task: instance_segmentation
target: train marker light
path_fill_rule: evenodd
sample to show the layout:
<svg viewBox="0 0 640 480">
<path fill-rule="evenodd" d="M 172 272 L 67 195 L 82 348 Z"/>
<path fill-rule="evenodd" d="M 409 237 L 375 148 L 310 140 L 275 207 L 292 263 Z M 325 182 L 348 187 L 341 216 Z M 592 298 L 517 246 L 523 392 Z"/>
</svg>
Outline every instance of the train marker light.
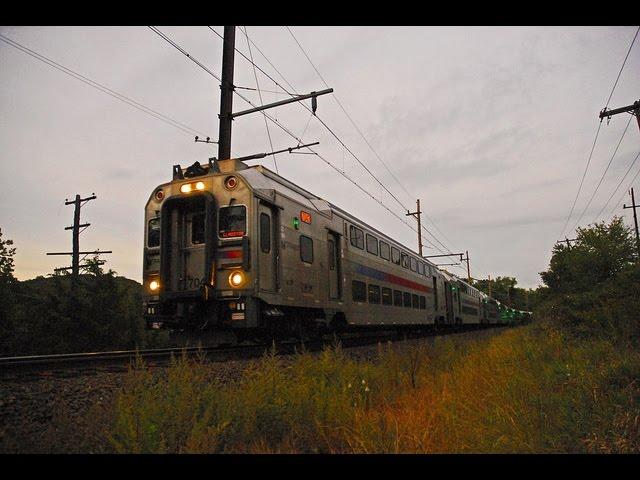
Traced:
<svg viewBox="0 0 640 480">
<path fill-rule="evenodd" d="M 149 284 L 149 289 L 152 291 L 156 291 L 159 289 L 160 283 L 156 280 L 152 280 Z"/>
<path fill-rule="evenodd" d="M 299 228 L 299 219 L 296 217 L 294 217 L 293 222 L 293 226 L 297 231 Z"/>
<path fill-rule="evenodd" d="M 304 211 L 300 211 L 300 217 L 301 221 L 305 223 L 310 224 L 312 223 L 312 217 L 309 213 Z"/>
<path fill-rule="evenodd" d="M 158 190 L 157 192 L 156 190 L 155 196 L 156 200 L 161 201 L 164 197 L 164 192 L 162 190 Z"/>
<path fill-rule="evenodd" d="M 200 181 L 198 182 L 197 182 L 195 186 L 196 190 L 204 190 L 205 186 L 204 182 Z"/>
<path fill-rule="evenodd" d="M 237 287 L 241 286 L 244 282 L 245 278 L 243 272 L 242 272 L 238 270 L 237 271 L 233 271 L 229 276 L 228 280 L 231 287 Z"/>
<path fill-rule="evenodd" d="M 225 180 L 224 184 L 227 189 L 231 190 L 235 188 L 237 186 L 238 182 L 236 177 L 234 176 L 230 176 L 225 179 Z"/>
<path fill-rule="evenodd" d="M 183 184 L 182 186 L 181 184 L 180 191 L 183 193 L 190 193 L 192 190 L 192 185 L 190 184 Z"/>
</svg>

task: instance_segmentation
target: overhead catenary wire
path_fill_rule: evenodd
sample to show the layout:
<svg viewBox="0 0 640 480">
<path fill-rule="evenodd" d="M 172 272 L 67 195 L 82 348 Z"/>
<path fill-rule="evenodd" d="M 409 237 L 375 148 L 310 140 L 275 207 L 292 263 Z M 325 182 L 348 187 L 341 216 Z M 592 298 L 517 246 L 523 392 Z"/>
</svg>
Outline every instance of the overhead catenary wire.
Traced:
<svg viewBox="0 0 640 480">
<path fill-rule="evenodd" d="M 253 57 L 249 58 L 243 52 L 236 48 L 235 47 L 235 51 L 240 54 L 243 58 L 249 62 L 262 73 L 270 79 L 288 95 L 293 97 L 299 94 L 296 93 L 292 93 L 288 91 L 274 79 L 265 71 L 258 65 L 253 61 Z M 250 40 L 246 31 L 246 26 L 245 29 L 245 35 L 247 39 L 249 46 L 249 50 L 251 45 L 257 48 L 253 41 Z M 210 30 L 221 39 L 224 40 L 223 36 L 210 26 L 208 26 L 209 30 Z M 289 87 L 294 90 L 290 84 Z"/>
<path fill-rule="evenodd" d="M 310 147 L 305 147 L 317 156 L 370 197 L 382 206 L 400 221 L 416 232 L 415 228 L 394 212 L 387 206 L 377 199 L 352 179 L 317 152 Z M 152 28 L 159 36 L 169 43 L 208 73 L 221 82 L 220 78 L 200 62 L 196 60 L 193 56 L 174 41 L 157 29 Z M 264 111 L 260 111 L 260 113 L 290 136 L 301 144 L 304 142 L 299 138 L 279 121 Z M 236 91 L 233 92 L 255 109 L 256 105 L 243 95 Z"/>
<path fill-rule="evenodd" d="M 416 233 L 418 231 L 404 219 L 394 212 L 385 204 L 369 192 L 317 152 L 310 147 L 305 147 L 360 190 L 375 201 L 397 219 Z M 181 47 L 175 42 L 158 30 L 159 36 L 169 43 L 208 73 L 221 82 L 219 77 L 198 61 L 194 59 L 192 55 Z M 290 136 L 301 144 L 304 142 L 280 122 L 264 111 L 260 111 L 260 113 Z M 234 90 L 234 93 L 254 108 L 257 106 L 243 95 Z M 446 253 L 435 244 L 433 246 L 442 253 Z"/>
<path fill-rule="evenodd" d="M 341 140 L 318 115 L 313 113 L 305 104 L 300 103 L 303 107 L 319 120 L 321 123 L 351 155 L 376 181 L 382 188 L 386 191 L 402 206 L 403 210 L 407 210 L 406 206 L 393 195 L 378 179 Z M 293 86 L 275 66 L 255 43 L 249 38 L 250 43 L 262 56 L 278 74 L 291 90 L 296 90 Z M 446 250 L 450 253 L 453 251 L 447 247 L 431 232 L 423 225 L 421 229 L 425 232 Z M 438 231 L 440 231 L 431 218 L 425 214 L 425 217 L 427 217 Z M 277 82 L 262 69 L 258 67 L 260 71 L 264 73 L 277 84 Z M 224 38 L 217 32 L 210 27 L 208 28 L 220 38 Z M 445 252 L 434 243 L 435 248 L 442 253 Z M 246 56 L 236 48 L 237 52 L 246 59 Z M 403 219 L 394 213 L 394 216 L 402 221 Z M 336 170 L 345 176 L 343 170 Z M 375 200 L 379 203 L 382 203 L 377 199 L 370 195 Z M 308 122 L 304 129 L 305 133 L 308 126 Z M 409 227 L 415 232 L 418 233 L 413 227 Z M 248 59 L 251 63 L 256 64 L 253 61 Z M 389 208 L 385 206 L 386 209 L 391 212 Z M 327 85 L 322 78 L 320 79 Z M 408 225 L 404 220 L 403 223 Z M 326 161 L 323 157 L 322 159 Z"/>
<path fill-rule="evenodd" d="M 190 135 L 195 134 L 205 136 L 205 134 L 185 124 L 155 110 L 102 84 L 63 65 L 9 38 L 0 33 L 0 40 L 30 56 L 56 69 L 67 75 L 88 85 L 130 106 Z"/>
<path fill-rule="evenodd" d="M 295 88 L 279 70 L 270 60 L 254 41 L 250 39 L 251 44 L 260 54 L 265 60 L 274 70 L 287 85 L 291 89 L 295 91 Z M 424 212 L 422 212 L 425 216 L 431 223 L 434 227 L 449 243 L 453 243 L 446 236 L 438 227 L 432 219 Z M 450 252 L 452 251 L 449 248 L 445 246 L 429 231 L 423 226 L 422 228 L 427 234 L 431 236 L 446 249 Z M 221 38 L 223 37 L 220 34 L 209 27 L 217 35 Z M 300 104 L 310 112 L 312 111 L 304 104 Z M 338 100 L 334 93 L 334 99 L 338 101 L 339 105 L 341 105 Z M 348 117 L 352 121 L 347 112 L 345 111 Z M 374 150 L 374 154 L 378 155 L 377 154 Z M 343 156 L 343 163 L 344 161 L 344 154 Z M 406 207 L 402 207 L 406 210 Z M 357 131 L 359 129 L 356 127 Z M 413 200 L 413 197 L 410 198 Z M 241 55 L 243 54 L 239 52 Z M 343 149 L 345 148 L 343 145 Z M 306 132 L 306 126 L 305 129 Z"/>
<path fill-rule="evenodd" d="M 340 101 L 334 92 L 332 96 L 350 122 L 367 145 L 387 171 L 403 190 L 412 201 L 416 197 L 409 193 L 405 186 L 398 179 L 376 151 Z M 300 49 L 303 54 L 325 86 L 329 89 L 328 84 L 296 37 L 288 26 L 285 27 Z M 446 237 L 431 218 L 425 212 L 421 212 L 439 232 L 444 237 Z M 385 186 L 378 182 L 407 212 L 408 208 L 393 195 Z M 439 239 L 423 226 L 422 229 L 435 239 L 444 248 L 449 250 Z M 335 136 L 335 135 L 318 116 L 318 120 Z M 355 158 L 355 155 L 345 146 L 347 150 Z M 364 165 L 362 166 L 370 173 L 371 173 Z M 359 159 L 355 159 L 360 163 Z"/>
<path fill-rule="evenodd" d="M 258 94 L 260 102 L 260 106 L 263 106 L 264 104 L 261 91 L 259 85 L 258 79 L 256 71 L 256 65 L 253 61 L 253 56 L 251 50 L 251 46 L 249 40 L 247 28 L 245 25 L 244 31 L 247 41 L 248 48 L 254 75 L 256 84 L 256 88 L 258 89 Z M 271 150 L 273 152 L 273 144 L 270 132 L 268 123 L 266 117 L 263 117 Z M 272 152 L 272 157 L 276 171 L 279 174 L 276 157 L 275 153 Z"/>
</svg>

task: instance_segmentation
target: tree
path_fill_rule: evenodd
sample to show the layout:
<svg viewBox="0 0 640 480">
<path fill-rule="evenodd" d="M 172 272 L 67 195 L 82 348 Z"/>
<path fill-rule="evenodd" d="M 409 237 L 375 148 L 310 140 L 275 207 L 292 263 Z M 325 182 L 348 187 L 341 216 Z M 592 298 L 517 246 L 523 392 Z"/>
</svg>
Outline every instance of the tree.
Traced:
<svg viewBox="0 0 640 480">
<path fill-rule="evenodd" d="M 624 341 L 637 341 L 640 337 L 640 267 L 636 253 L 635 242 L 631 229 L 625 226 L 621 217 L 615 217 L 608 225 L 604 222 L 578 229 L 576 243 L 571 246 L 559 244 L 554 247 L 548 270 L 540 273 L 546 287 L 541 289 L 543 299 L 541 307 L 542 316 L 553 324 L 567 329 L 576 335 L 601 336 Z"/>
<path fill-rule="evenodd" d="M 603 221 L 588 228 L 578 228 L 576 242 L 573 246 L 566 246 L 562 244 L 555 244 L 548 271 L 540 273 L 543 282 L 552 292 L 573 293 L 590 290 L 594 286 L 614 277 L 620 271 L 631 264 L 636 260 L 636 253 L 635 244 L 631 229 L 624 225 L 622 218 L 616 216 L 608 226 Z"/>
<path fill-rule="evenodd" d="M 9 342 L 13 330 L 12 315 L 15 305 L 14 299 L 15 295 L 16 280 L 13 275 L 14 269 L 14 257 L 16 250 L 12 240 L 2 240 L 2 231 L 0 227 L 0 349 Z"/>
<path fill-rule="evenodd" d="M 13 240 L 2 240 L 2 230 L 0 227 L 0 282 L 10 283 L 16 281 L 13 275 L 14 269 L 14 261 L 13 257 L 16 251 L 16 247 L 10 248 L 13 244 Z"/>
</svg>

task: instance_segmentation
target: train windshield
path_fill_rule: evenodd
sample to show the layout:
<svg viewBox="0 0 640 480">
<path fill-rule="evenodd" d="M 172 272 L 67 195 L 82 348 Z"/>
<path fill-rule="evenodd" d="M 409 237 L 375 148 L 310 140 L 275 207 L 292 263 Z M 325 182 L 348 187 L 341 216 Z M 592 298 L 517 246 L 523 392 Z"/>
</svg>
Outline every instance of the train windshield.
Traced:
<svg viewBox="0 0 640 480">
<path fill-rule="evenodd" d="M 246 207 L 243 205 L 236 206 L 222 207 L 219 212 L 219 236 L 222 238 L 242 237 L 246 232 Z"/>
<path fill-rule="evenodd" d="M 160 245 L 160 218 L 156 217 L 149 220 L 148 225 L 148 246 L 152 248 Z"/>
</svg>

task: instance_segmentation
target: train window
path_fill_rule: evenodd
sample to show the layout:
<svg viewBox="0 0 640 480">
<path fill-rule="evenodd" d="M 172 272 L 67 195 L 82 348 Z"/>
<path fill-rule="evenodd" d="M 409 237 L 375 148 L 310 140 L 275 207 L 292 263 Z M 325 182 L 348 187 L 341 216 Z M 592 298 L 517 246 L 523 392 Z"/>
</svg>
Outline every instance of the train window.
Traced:
<svg viewBox="0 0 640 480">
<path fill-rule="evenodd" d="M 380 257 L 386 260 L 390 260 L 390 245 L 385 242 L 381 241 L 379 242 L 380 250 Z"/>
<path fill-rule="evenodd" d="M 368 299 L 369 303 L 373 303 L 378 304 L 380 303 L 380 287 L 376 285 L 370 285 L 372 284 L 368 285 Z"/>
<path fill-rule="evenodd" d="M 271 230 L 270 227 L 270 216 L 265 213 L 260 213 L 260 248 L 263 253 L 269 253 L 270 251 Z"/>
<path fill-rule="evenodd" d="M 410 266 L 410 262 L 409 257 L 407 254 L 403 253 L 401 253 L 402 261 L 402 265 L 403 267 L 408 269 Z"/>
<path fill-rule="evenodd" d="M 402 307 L 403 305 L 403 296 L 401 291 L 395 290 L 394 289 L 393 294 L 394 306 L 398 306 Z"/>
<path fill-rule="evenodd" d="M 328 247 L 328 251 L 329 259 L 328 258 L 329 265 L 329 269 L 331 270 L 335 270 L 335 245 L 334 240 L 330 239 L 328 239 L 327 243 Z"/>
<path fill-rule="evenodd" d="M 203 213 L 192 214 L 191 221 L 191 244 L 194 245 L 201 244 L 205 242 L 205 214 Z"/>
<path fill-rule="evenodd" d="M 366 283 L 354 280 L 352 282 L 352 291 L 353 301 L 358 302 L 363 302 L 367 300 L 367 290 Z"/>
<path fill-rule="evenodd" d="M 403 299 L 404 307 L 409 308 L 411 308 L 411 294 L 407 292 L 404 292 L 403 295 Z"/>
<path fill-rule="evenodd" d="M 425 273 L 425 268 L 424 270 L 425 265 L 421 262 L 418 262 L 418 272 L 420 275 L 424 275 Z"/>
<path fill-rule="evenodd" d="M 393 302 L 392 291 L 390 288 L 382 287 L 382 304 L 385 305 L 392 305 Z"/>
<path fill-rule="evenodd" d="M 391 247 L 391 256 L 392 262 L 399 265 L 401 260 L 400 251 L 394 247 Z"/>
<path fill-rule="evenodd" d="M 313 240 L 309 237 L 302 235 L 300 237 L 300 257 L 303 262 L 309 263 L 313 263 Z"/>
<path fill-rule="evenodd" d="M 425 275 L 427 276 L 431 276 L 432 273 L 429 265 L 425 263 L 424 267 L 425 269 Z"/>
<path fill-rule="evenodd" d="M 234 206 L 222 207 L 219 210 L 219 234 L 220 238 L 227 238 L 242 237 L 246 232 L 246 207 L 243 205 L 238 205 Z"/>
<path fill-rule="evenodd" d="M 377 238 L 369 234 L 366 234 L 366 246 L 367 252 L 368 252 L 377 256 L 378 254 L 378 242 Z"/>
<path fill-rule="evenodd" d="M 424 296 L 420 296 L 420 309 L 426 309 L 426 297 Z"/>
<path fill-rule="evenodd" d="M 418 270 L 418 264 L 417 260 L 413 257 L 410 257 L 410 269 L 415 272 L 419 271 Z"/>
<path fill-rule="evenodd" d="M 416 294 L 412 294 L 412 308 L 417 309 L 419 308 L 419 296 Z"/>
<path fill-rule="evenodd" d="M 156 217 L 149 220 L 148 225 L 148 237 L 147 241 L 148 243 L 148 247 L 158 247 L 160 244 L 160 218 Z"/>
<path fill-rule="evenodd" d="M 360 249 L 364 249 L 364 232 L 360 229 L 352 225 L 350 227 L 350 237 L 351 237 L 350 241 L 352 245 Z"/>
</svg>

